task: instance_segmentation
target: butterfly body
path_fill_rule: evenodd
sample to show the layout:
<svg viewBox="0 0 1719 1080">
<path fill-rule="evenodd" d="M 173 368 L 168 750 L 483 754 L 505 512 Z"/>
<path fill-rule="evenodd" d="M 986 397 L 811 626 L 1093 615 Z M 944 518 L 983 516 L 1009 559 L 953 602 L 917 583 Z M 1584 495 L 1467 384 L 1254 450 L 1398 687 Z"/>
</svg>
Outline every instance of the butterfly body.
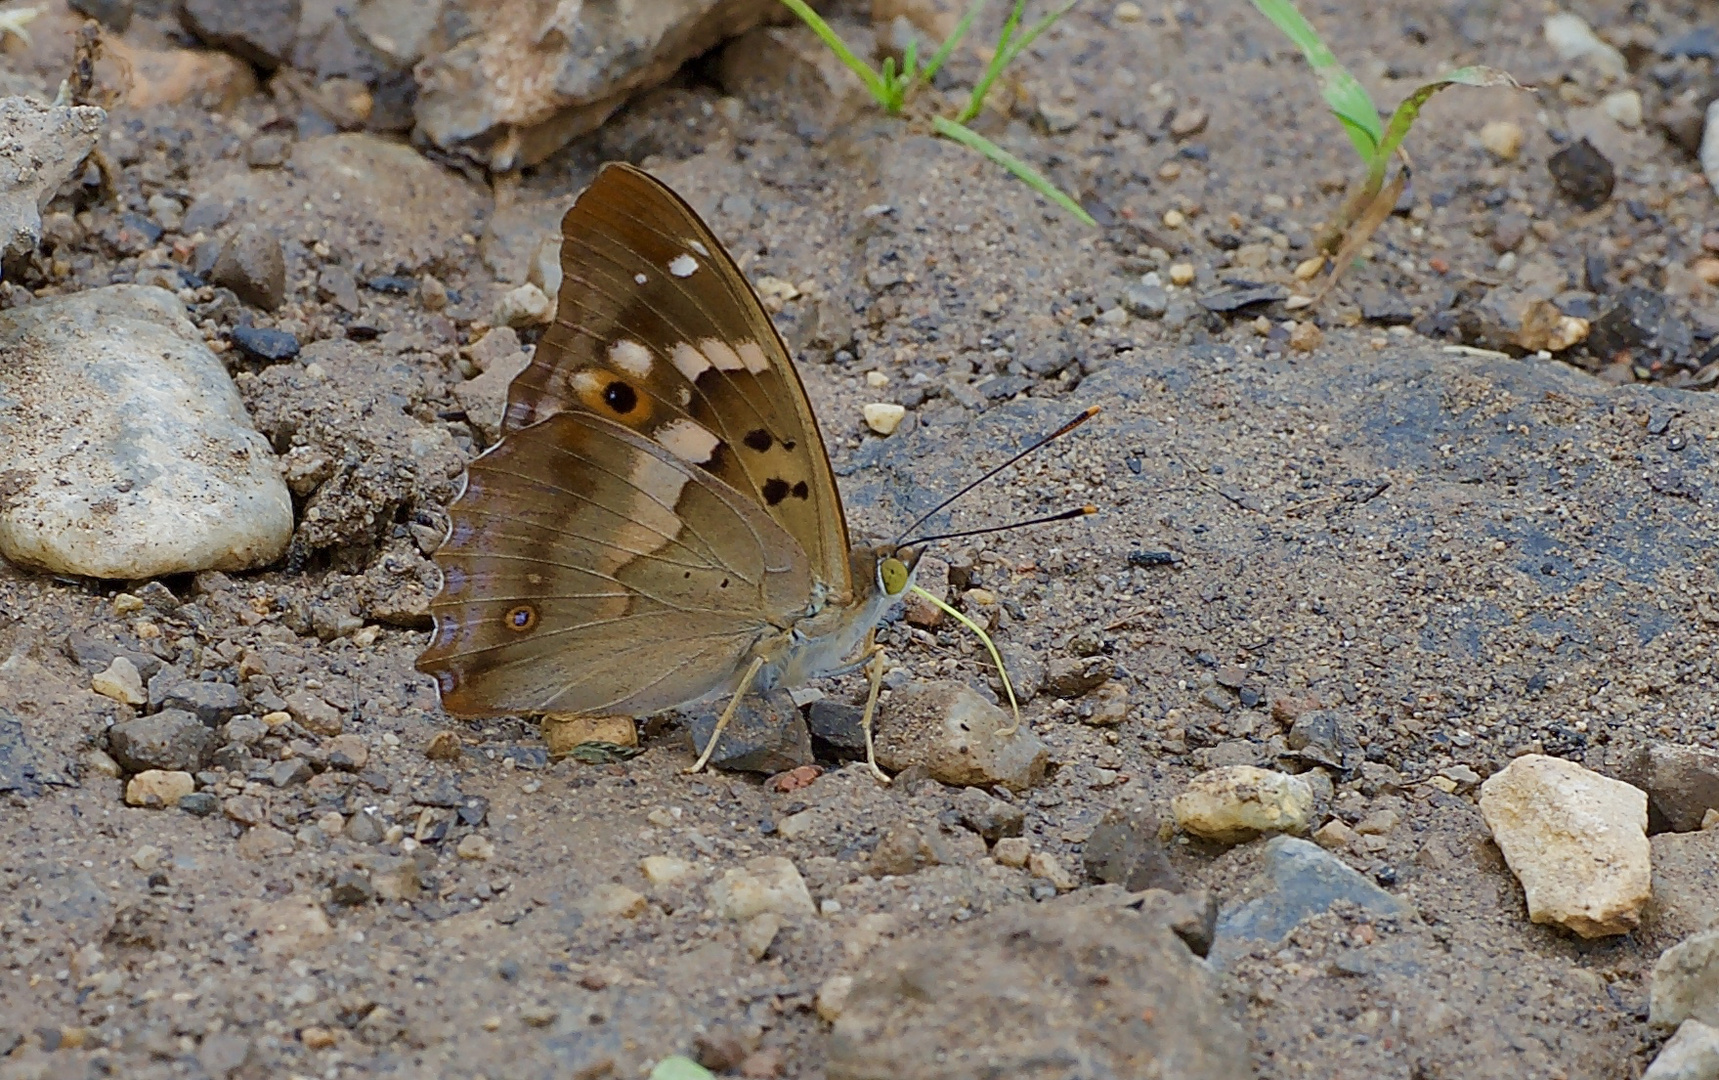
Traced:
<svg viewBox="0 0 1719 1080">
<path fill-rule="evenodd" d="M 563 280 L 556 317 L 530 364 L 510 385 L 500 441 L 470 465 L 464 490 L 449 508 L 450 530 L 435 558 L 444 580 L 431 604 L 435 633 L 416 666 L 435 677 L 445 709 L 462 717 L 554 711 L 645 715 L 752 688 L 789 687 L 866 662 L 873 629 L 910 586 L 917 554 L 850 542 L 843 508 L 812 408 L 784 345 L 745 278 L 697 215 L 665 185 L 628 165 L 607 165 L 563 219 Z"/>
</svg>

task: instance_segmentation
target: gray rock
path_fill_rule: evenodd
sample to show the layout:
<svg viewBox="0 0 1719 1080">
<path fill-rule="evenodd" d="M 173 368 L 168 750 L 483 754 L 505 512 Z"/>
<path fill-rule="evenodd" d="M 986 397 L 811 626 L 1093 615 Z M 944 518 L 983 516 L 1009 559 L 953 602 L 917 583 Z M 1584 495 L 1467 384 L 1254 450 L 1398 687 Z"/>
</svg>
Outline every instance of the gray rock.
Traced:
<svg viewBox="0 0 1719 1080">
<path fill-rule="evenodd" d="M 777 690 L 764 695 L 747 693 L 724 732 L 709 764 L 719 769 L 771 774 L 814 763 L 811 740 L 804 718 L 786 690 Z M 687 727 L 689 748 L 697 755 L 710 740 L 721 711 L 728 703 L 722 702 L 718 707 L 699 712 Z"/>
<path fill-rule="evenodd" d="M 961 789 L 954 801 L 954 810 L 961 823 L 989 841 L 1023 835 L 1025 813 L 1018 805 L 998 799 L 975 787 Z"/>
<path fill-rule="evenodd" d="M 1705 930 L 1719 929 L 1719 828 L 1686 833 L 1661 833 L 1650 838 L 1652 874 L 1652 900 L 1644 916 L 1643 934 L 1663 947 Z"/>
<path fill-rule="evenodd" d="M 1014 724 L 1009 712 L 990 703 L 963 684 L 945 680 L 912 684 L 894 692 L 881 710 L 875 738 L 878 763 L 895 772 L 922 765 L 931 778 L 950 785 L 988 787 L 999 785 L 1021 792 L 1042 781 L 1049 764 L 1048 748 L 1022 723 L 1012 732 L 1003 733 Z"/>
<path fill-rule="evenodd" d="M 273 312 L 283 303 L 285 295 L 285 260 L 279 239 L 271 232 L 256 224 L 246 223 L 226 241 L 211 273 L 211 283 L 229 288 L 242 302 Z"/>
<path fill-rule="evenodd" d="M 1051 660 L 1047 667 L 1043 688 L 1058 697 L 1073 698 L 1086 694 L 1111 678 L 1115 670 L 1114 660 L 1106 656 L 1099 655 L 1080 658 L 1059 658 Z"/>
<path fill-rule="evenodd" d="M 661 0 L 646 15 L 573 8 L 552 16 L 487 19 L 478 31 L 441 54 L 427 57 L 414 69 L 420 87 L 416 110 L 419 134 L 438 147 L 470 154 L 498 172 L 538 163 L 572 139 L 595 129 L 638 89 L 656 84 L 691 58 L 756 25 L 775 10 L 771 0 Z M 527 79 L 517 70 L 527 57 L 531 74 Z M 497 64 L 508 68 L 506 80 Z"/>
<path fill-rule="evenodd" d="M 1163 287 L 1137 283 L 1127 286 L 1122 295 L 1122 304 L 1129 313 L 1137 317 L 1149 319 L 1159 319 L 1165 315 L 1169 306 L 1169 293 Z"/>
<path fill-rule="evenodd" d="M 194 714 L 180 709 L 168 709 L 151 715 L 115 724 L 108 731 L 108 751 L 127 772 L 139 772 L 152 769 L 195 772 L 207 762 L 216 742 L 214 733 Z"/>
<path fill-rule="evenodd" d="M 0 314 L 0 472 L 9 476 L 9 498 L 0 508 L 0 553 L 15 563 L 52 572 L 102 578 L 139 579 L 210 569 L 239 570 L 267 564 L 283 553 L 293 526 L 291 499 L 268 444 L 253 428 L 231 380 L 173 295 L 151 287 L 117 285 L 34 302 Z"/>
<path fill-rule="evenodd" d="M 351 271 L 337 264 L 330 264 L 321 270 L 318 277 L 318 293 L 321 298 L 333 302 L 336 306 L 349 313 L 356 314 L 361 310 L 361 302 L 356 281 Z"/>
<path fill-rule="evenodd" d="M 221 735 L 227 744 L 240 747 L 252 747 L 268 733 L 268 725 L 253 716 L 247 715 L 238 715 L 230 719 L 221 730 Z"/>
<path fill-rule="evenodd" d="M 1252 897 L 1227 907 L 1220 913 L 1210 961 L 1220 969 L 1259 945 L 1273 946 L 1284 940 L 1295 927 L 1308 917 L 1329 910 L 1333 904 L 1346 901 L 1378 916 L 1407 918 L 1414 910 L 1405 902 L 1380 889 L 1356 871 L 1312 842 L 1280 835 L 1263 844 L 1261 871 L 1243 890 Z"/>
<path fill-rule="evenodd" d="M 1719 928 L 1695 934 L 1662 954 L 1654 966 L 1651 981 L 1649 1022 L 1657 1027 L 1672 1028 L 1692 1019 L 1713 1026 L 1719 1026 Z"/>
<path fill-rule="evenodd" d="M 235 4 L 227 0 L 184 0 L 179 12 L 185 28 L 207 44 L 233 53 L 268 71 L 289 60 L 297 38 L 301 13 L 300 0 L 250 0 Z"/>
<path fill-rule="evenodd" d="M 1039 651 L 1024 643 L 1004 640 L 996 645 L 1001 655 L 1018 703 L 1024 705 L 1037 697 L 1044 686 L 1046 666 Z M 1000 700 L 1005 696 L 1001 680 L 994 678 L 990 681 Z"/>
<path fill-rule="evenodd" d="M 1245 1033 L 1233 1022 L 1211 976 L 1162 920 L 1131 908 L 1090 904 L 1018 906 L 972 923 L 906 939 L 877 955 L 858 973 L 828 1042 L 828 1076 L 833 1080 L 950 1080 L 971 1076 L 1120 1077 L 1141 1075 L 1146 1062 L 1160 1075 L 1181 1080 L 1238 1080 L 1252 1076 Z"/>
<path fill-rule="evenodd" d="M 27 737 L 22 721 L 4 709 L 0 709 L 0 792 L 7 792 L 28 798 L 39 796 L 43 791 L 42 779 L 36 753 Z"/>
<path fill-rule="evenodd" d="M 1617 774 L 1617 778 L 1643 790 L 1648 794 L 1649 833 L 1671 832 L 1689 832 L 1699 829 L 1708 809 L 1719 809 L 1719 752 L 1698 747 L 1653 743 L 1638 748 Z"/>
<path fill-rule="evenodd" d="M 206 725 L 212 728 L 218 727 L 243 711 L 246 705 L 237 687 L 227 683 L 188 680 L 178 669 L 164 668 L 148 682 L 149 708 L 154 709 L 177 709 L 193 713 Z"/>
<path fill-rule="evenodd" d="M 0 258 L 9 259 L 34 250 L 41 239 L 41 212 L 62 182 L 72 174 L 94 147 L 107 118 L 103 109 L 87 106 L 49 106 L 21 97 L 0 98 L 0 130 L 6 133 L 0 144 Z"/>
<path fill-rule="evenodd" d="M 1719 1080 L 1719 1028 L 1689 1019 L 1681 1025 L 1673 1036 L 1662 1048 L 1642 1077 L 1642 1080 Z"/>
<path fill-rule="evenodd" d="M 863 711 L 861 707 L 824 698 L 813 702 L 808 710 L 808 725 L 814 748 L 820 755 L 834 758 L 863 759 L 865 748 L 864 734 L 861 725 Z"/>
<path fill-rule="evenodd" d="M 198 817 L 208 817 L 214 814 L 219 808 L 219 801 L 213 793 L 206 791 L 195 791 L 180 797 L 176 804 L 180 810 Z"/>
<path fill-rule="evenodd" d="M 1121 885 L 1132 893 L 1158 887 L 1175 893 L 1183 887 L 1180 876 L 1169 862 L 1165 845 L 1159 840 L 1158 819 L 1148 808 L 1115 806 L 1108 811 L 1083 846 L 1084 868 L 1089 879 L 1097 882 Z"/>
<path fill-rule="evenodd" d="M 269 781 L 279 788 L 284 788 L 307 782 L 313 774 L 313 769 L 309 762 L 301 757 L 293 757 L 276 763 L 268 768 Z"/>
</svg>

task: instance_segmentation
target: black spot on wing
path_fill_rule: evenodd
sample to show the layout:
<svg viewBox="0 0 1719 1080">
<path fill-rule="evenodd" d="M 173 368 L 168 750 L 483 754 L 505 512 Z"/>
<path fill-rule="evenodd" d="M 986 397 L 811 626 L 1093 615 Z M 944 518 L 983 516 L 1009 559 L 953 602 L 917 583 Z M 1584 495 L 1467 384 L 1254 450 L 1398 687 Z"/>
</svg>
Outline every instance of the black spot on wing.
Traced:
<svg viewBox="0 0 1719 1080">
<path fill-rule="evenodd" d="M 768 505 L 775 506 L 781 503 L 790 493 L 790 485 L 784 480 L 780 478 L 770 478 L 763 486 L 762 493 Z"/>
<path fill-rule="evenodd" d="M 758 428 L 750 431 L 744 436 L 744 444 L 751 449 L 761 453 L 769 450 L 774 441 L 772 436 L 766 429 Z"/>
<path fill-rule="evenodd" d="M 797 499 L 805 500 L 809 498 L 809 488 L 807 482 L 802 480 L 793 485 L 791 493 Z"/>
</svg>

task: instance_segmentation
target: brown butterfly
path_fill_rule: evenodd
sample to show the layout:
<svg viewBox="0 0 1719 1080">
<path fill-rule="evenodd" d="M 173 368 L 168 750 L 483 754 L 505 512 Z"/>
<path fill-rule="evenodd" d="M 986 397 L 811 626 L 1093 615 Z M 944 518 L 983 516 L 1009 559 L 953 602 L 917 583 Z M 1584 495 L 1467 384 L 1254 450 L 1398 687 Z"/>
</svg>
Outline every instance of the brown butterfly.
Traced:
<svg viewBox="0 0 1719 1080">
<path fill-rule="evenodd" d="M 748 281 L 693 210 L 660 181 L 631 166 L 610 163 L 562 219 L 562 280 L 557 312 L 531 363 L 510 385 L 500 441 L 470 465 L 464 490 L 450 507 L 450 532 L 435 556 L 444 580 L 431 605 L 436 631 L 416 667 L 435 677 L 444 708 L 458 716 L 561 712 L 645 715 L 729 693 L 732 699 L 692 771 L 703 768 L 742 694 L 871 667 L 871 694 L 863 718 L 871 767 L 871 724 L 882 668 L 874 627 L 911 585 L 922 548 L 850 543 L 844 511 L 812 408 L 784 345 Z"/>
</svg>

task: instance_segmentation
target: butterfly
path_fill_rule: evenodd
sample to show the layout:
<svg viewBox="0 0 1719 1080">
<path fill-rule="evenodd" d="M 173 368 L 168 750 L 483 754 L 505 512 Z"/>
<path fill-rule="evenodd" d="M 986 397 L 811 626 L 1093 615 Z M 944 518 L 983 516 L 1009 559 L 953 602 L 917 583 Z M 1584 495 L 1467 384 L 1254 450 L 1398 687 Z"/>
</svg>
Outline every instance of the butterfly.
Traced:
<svg viewBox="0 0 1719 1080">
<path fill-rule="evenodd" d="M 449 533 L 434 555 L 443 583 L 430 605 L 435 631 L 415 666 L 434 678 L 445 710 L 464 717 L 555 712 L 648 715 L 729 694 L 730 701 L 692 771 L 703 768 L 743 695 L 867 668 L 872 682 L 863 720 L 869 765 L 878 777 L 870 732 L 883 665 L 874 629 L 912 585 L 923 547 L 851 542 L 845 513 L 813 410 L 783 342 L 746 278 L 694 210 L 667 186 L 636 167 L 611 162 L 579 196 L 562 220 L 562 278 L 556 315 L 526 369 L 510 384 L 499 441 L 469 465 L 463 490 L 449 508 Z"/>
</svg>

